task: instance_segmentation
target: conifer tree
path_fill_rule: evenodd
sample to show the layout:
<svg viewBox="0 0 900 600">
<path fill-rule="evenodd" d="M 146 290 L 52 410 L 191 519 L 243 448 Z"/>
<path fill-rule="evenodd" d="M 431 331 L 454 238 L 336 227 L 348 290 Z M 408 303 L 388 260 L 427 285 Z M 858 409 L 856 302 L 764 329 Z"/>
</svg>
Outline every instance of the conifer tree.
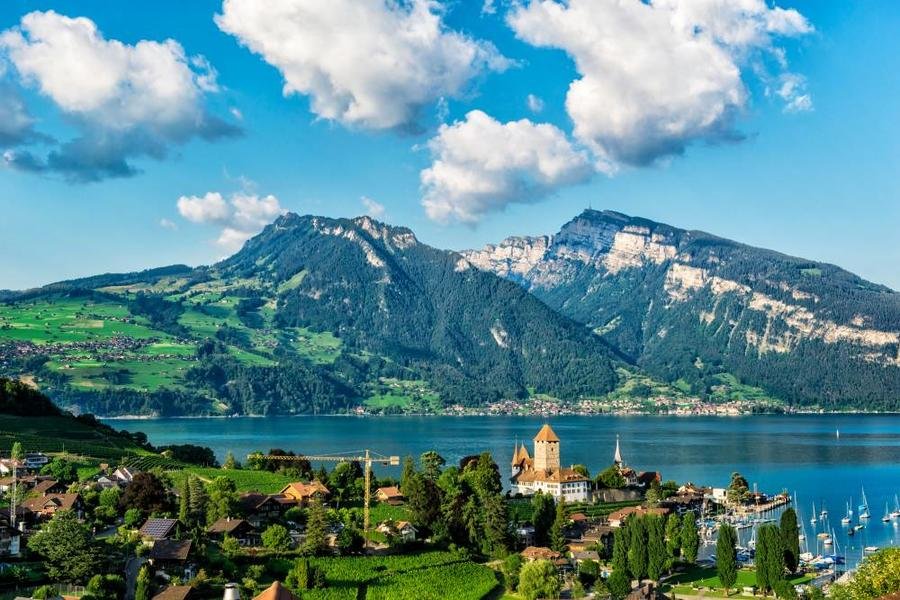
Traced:
<svg viewBox="0 0 900 600">
<path fill-rule="evenodd" d="M 136 585 L 134 595 L 134 600 L 150 600 L 151 596 L 151 581 L 149 568 L 145 565 L 140 568 L 140 569 L 136 578 Z"/>
<path fill-rule="evenodd" d="M 780 519 L 780 531 L 784 548 L 784 564 L 790 573 L 795 573 L 798 567 L 800 550 L 798 521 L 796 513 L 793 508 L 788 508 L 782 515 Z"/>
<path fill-rule="evenodd" d="M 681 519 L 677 513 L 673 513 L 667 518 L 665 531 L 666 539 L 666 544 L 670 559 L 673 562 L 679 558 L 681 554 L 681 533 L 682 523 Z"/>
<path fill-rule="evenodd" d="M 550 548 L 558 552 L 564 553 L 567 548 L 565 534 L 565 528 L 568 522 L 565 510 L 565 501 L 561 497 L 558 503 L 557 502 L 555 517 L 550 530 Z"/>
<path fill-rule="evenodd" d="M 737 560 L 736 551 L 737 537 L 736 530 L 730 525 L 724 524 L 719 528 L 716 549 L 716 566 L 719 579 L 725 589 L 726 597 L 731 589 L 735 584 L 737 579 Z"/>
<path fill-rule="evenodd" d="M 304 554 L 311 555 L 318 555 L 324 552 L 327 547 L 327 530 L 328 524 L 326 511 L 319 498 L 313 497 L 310 501 L 308 512 L 306 536 L 302 550 Z"/>
<path fill-rule="evenodd" d="M 550 542 L 550 532 L 555 516 L 555 507 L 553 497 L 549 494 L 545 494 L 540 491 L 533 496 L 532 501 L 533 510 L 532 517 L 532 522 L 535 529 L 535 544 L 538 546 L 549 546 Z"/>
<path fill-rule="evenodd" d="M 692 564 L 696 561 L 699 549 L 700 540 L 696 524 L 696 517 L 692 512 L 688 512 L 684 516 L 681 535 L 681 550 L 685 561 Z"/>
<path fill-rule="evenodd" d="M 669 570 L 669 559 L 665 541 L 665 532 L 662 518 L 655 515 L 651 515 L 645 518 L 645 522 L 647 531 L 647 542 L 648 562 L 647 573 L 650 579 L 657 581 Z"/>
<path fill-rule="evenodd" d="M 647 532 L 644 519 L 632 515 L 626 522 L 630 534 L 628 554 L 628 568 L 634 578 L 640 580 L 646 577 L 648 564 Z"/>
</svg>

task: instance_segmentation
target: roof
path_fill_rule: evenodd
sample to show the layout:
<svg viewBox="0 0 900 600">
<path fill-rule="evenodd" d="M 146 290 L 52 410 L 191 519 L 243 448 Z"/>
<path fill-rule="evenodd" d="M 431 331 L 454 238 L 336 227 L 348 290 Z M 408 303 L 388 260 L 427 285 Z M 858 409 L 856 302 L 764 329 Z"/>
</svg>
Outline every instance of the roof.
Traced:
<svg viewBox="0 0 900 600">
<path fill-rule="evenodd" d="M 59 510 L 71 510 L 79 498 L 78 494 L 45 494 L 41 496 L 25 500 L 22 504 L 23 507 L 34 512 L 38 512 L 49 506 L 54 505 Z"/>
<path fill-rule="evenodd" d="M 383 487 L 377 488 L 376 493 L 381 494 L 389 498 L 394 497 L 403 497 L 401 490 L 396 486 L 387 486 Z"/>
<path fill-rule="evenodd" d="M 178 523 L 178 519 L 164 518 L 148 518 L 139 531 L 142 536 L 157 540 L 161 540 L 167 538 L 172 532 Z"/>
<path fill-rule="evenodd" d="M 240 528 L 244 528 L 255 529 L 252 524 L 242 519 L 238 519 L 227 517 L 225 517 L 218 520 L 207 528 L 208 533 L 222 533 L 229 534 Z"/>
<path fill-rule="evenodd" d="M 620 521 L 632 514 L 645 515 L 656 515 L 663 516 L 669 514 L 670 510 L 664 507 L 648 508 L 640 506 L 624 507 L 612 513 L 608 517 L 609 521 Z"/>
<path fill-rule="evenodd" d="M 192 540 L 177 541 L 177 540 L 162 539 L 155 542 L 150 553 L 150 558 L 160 560 L 184 561 L 188 558 L 192 545 Z"/>
<path fill-rule="evenodd" d="M 40 480 L 32 489 L 32 492 L 42 494 L 42 495 L 59 484 L 57 480 L 52 479 Z"/>
<path fill-rule="evenodd" d="M 571 468 L 563 468 L 559 469 L 553 469 L 546 471 L 539 471 L 531 469 L 527 469 L 513 478 L 518 483 L 522 483 L 534 481 L 563 482 L 572 482 L 589 481 L 589 479 Z"/>
<path fill-rule="evenodd" d="M 304 498 L 312 496 L 317 493 L 326 495 L 330 493 L 326 486 L 316 479 L 309 483 L 301 482 L 295 482 L 287 484 L 280 492 L 281 494 L 291 496 L 298 498 Z"/>
<path fill-rule="evenodd" d="M 528 546 L 520 553 L 523 558 L 530 560 L 544 559 L 549 560 L 555 560 L 562 557 L 562 554 L 549 548 L 543 547 Z"/>
<path fill-rule="evenodd" d="M 560 440 L 552 429 L 549 424 L 544 424 L 538 433 L 534 438 L 534 441 L 539 442 L 559 442 Z"/>
<path fill-rule="evenodd" d="M 589 519 L 588 518 L 585 514 L 580 512 L 575 512 L 577 513 L 572 513 L 569 517 L 571 521 L 576 522 L 581 522 L 586 521 Z"/>
<path fill-rule="evenodd" d="M 168 586 L 151 598 L 153 600 L 187 600 L 192 595 L 193 589 L 191 586 L 185 585 L 180 585 L 176 586 Z"/>
<path fill-rule="evenodd" d="M 296 600 L 296 597 L 276 579 L 269 587 L 254 598 L 253 600 Z"/>
<path fill-rule="evenodd" d="M 591 560 L 598 561 L 600 560 L 599 553 L 596 551 L 582 551 L 573 553 L 573 558 L 576 560 Z"/>
</svg>

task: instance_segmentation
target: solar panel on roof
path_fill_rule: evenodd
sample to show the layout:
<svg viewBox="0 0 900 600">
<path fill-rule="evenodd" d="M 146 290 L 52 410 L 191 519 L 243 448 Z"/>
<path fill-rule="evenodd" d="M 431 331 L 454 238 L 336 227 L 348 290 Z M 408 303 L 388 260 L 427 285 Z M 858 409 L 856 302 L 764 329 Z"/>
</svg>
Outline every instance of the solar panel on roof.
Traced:
<svg viewBox="0 0 900 600">
<path fill-rule="evenodd" d="M 152 518 L 147 520 L 141 529 L 141 533 L 147 536 L 157 538 L 164 538 L 174 526 L 177 520 L 173 519 Z"/>
</svg>

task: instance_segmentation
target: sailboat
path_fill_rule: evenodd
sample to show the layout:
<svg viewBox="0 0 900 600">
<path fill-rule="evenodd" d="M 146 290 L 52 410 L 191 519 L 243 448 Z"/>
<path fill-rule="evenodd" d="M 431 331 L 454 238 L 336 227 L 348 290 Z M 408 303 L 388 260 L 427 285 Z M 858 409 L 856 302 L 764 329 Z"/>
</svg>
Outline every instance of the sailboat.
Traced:
<svg viewBox="0 0 900 600">
<path fill-rule="evenodd" d="M 810 519 L 810 523 L 814 525 L 815 524 L 817 523 L 815 503 L 813 501 L 812 512 L 812 516 Z"/>
<path fill-rule="evenodd" d="M 886 500 L 885 503 L 885 508 L 882 519 L 883 522 L 889 522 L 891 518 L 888 506 L 888 502 Z"/>
<path fill-rule="evenodd" d="M 864 488 L 862 490 L 862 504 L 860 504 L 858 508 L 860 512 L 859 513 L 859 519 L 870 519 L 870 514 L 867 500 L 865 495 Z"/>
<path fill-rule="evenodd" d="M 893 518 L 900 518 L 900 498 L 899 500 L 897 494 L 895 494 L 895 508 L 892 512 L 891 510 L 890 516 Z"/>
<path fill-rule="evenodd" d="M 841 524 L 844 525 L 849 525 L 851 521 L 851 516 L 850 518 L 851 512 L 850 505 L 849 501 L 846 506 L 846 511 L 847 511 L 845 515 L 841 520 Z"/>
<path fill-rule="evenodd" d="M 819 516 L 823 521 L 828 515 L 828 511 L 825 507 L 824 502 L 823 500 L 822 509 Z"/>
</svg>

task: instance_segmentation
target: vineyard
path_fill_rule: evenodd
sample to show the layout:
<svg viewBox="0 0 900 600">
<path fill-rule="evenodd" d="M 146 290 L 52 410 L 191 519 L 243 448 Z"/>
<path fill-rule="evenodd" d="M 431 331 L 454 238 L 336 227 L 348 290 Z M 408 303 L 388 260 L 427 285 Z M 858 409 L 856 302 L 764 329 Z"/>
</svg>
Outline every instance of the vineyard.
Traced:
<svg viewBox="0 0 900 600">
<path fill-rule="evenodd" d="M 592 519 L 607 516 L 611 513 L 622 508 L 639 505 L 641 500 L 629 500 L 625 501 L 596 504 L 584 503 L 567 503 L 565 507 L 567 515 L 571 515 L 575 513 L 581 513 Z M 516 522 L 530 522 L 533 516 L 533 506 L 531 498 L 522 498 L 518 499 L 512 499 L 508 504 L 508 514 L 511 521 Z"/>
<path fill-rule="evenodd" d="M 52 453 L 65 452 L 83 456 L 114 461 L 118 461 L 127 456 L 136 456 L 146 452 L 125 438 L 107 434 L 68 417 L 45 416 L 41 417 L 23 417 L 8 415 L 0 415 L 0 453 L 8 453 L 14 441 L 19 441 L 26 452 L 37 451 Z"/>
<path fill-rule="evenodd" d="M 297 478 L 277 473 L 265 471 L 225 469 L 197 467 L 189 466 L 186 470 L 207 481 L 220 477 L 224 477 L 233 481 L 239 492 L 257 491 L 264 493 L 277 493 L 289 483 L 296 481 Z"/>
<path fill-rule="evenodd" d="M 426 552 L 418 555 L 402 556 L 322 558 L 312 560 L 314 564 L 324 570 L 328 587 L 324 589 L 305 591 L 303 595 L 304 600 L 355 600 L 360 597 L 369 600 L 436 600 L 446 598 L 457 598 L 465 600 L 479 600 L 488 596 L 499 585 L 494 573 L 489 567 L 479 565 L 448 552 Z"/>
</svg>

